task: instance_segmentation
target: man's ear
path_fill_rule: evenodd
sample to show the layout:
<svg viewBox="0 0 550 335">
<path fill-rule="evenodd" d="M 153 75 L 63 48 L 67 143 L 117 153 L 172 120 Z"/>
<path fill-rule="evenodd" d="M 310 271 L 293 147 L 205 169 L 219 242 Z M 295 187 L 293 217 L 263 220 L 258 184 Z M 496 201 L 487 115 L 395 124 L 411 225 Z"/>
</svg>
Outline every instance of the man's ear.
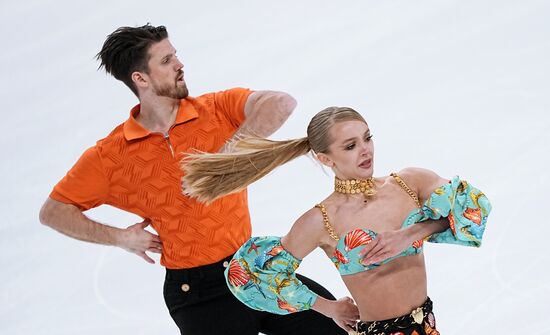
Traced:
<svg viewBox="0 0 550 335">
<path fill-rule="evenodd" d="M 321 163 L 326 166 L 330 168 L 332 168 L 336 165 L 334 163 L 326 154 L 322 153 L 317 153 L 319 154 L 315 154 L 316 159 Z"/>
<path fill-rule="evenodd" d="M 138 87 L 146 88 L 149 85 L 148 80 L 148 79 L 143 73 L 136 71 L 131 74 L 131 78 L 135 85 Z"/>
</svg>

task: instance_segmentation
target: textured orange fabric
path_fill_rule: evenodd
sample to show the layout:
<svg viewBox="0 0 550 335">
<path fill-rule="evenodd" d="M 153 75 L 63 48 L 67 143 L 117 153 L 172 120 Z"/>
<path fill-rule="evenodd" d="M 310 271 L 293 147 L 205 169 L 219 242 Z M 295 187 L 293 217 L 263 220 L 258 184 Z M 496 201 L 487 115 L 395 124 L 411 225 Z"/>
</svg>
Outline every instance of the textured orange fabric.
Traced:
<svg viewBox="0 0 550 335">
<path fill-rule="evenodd" d="M 172 269 L 193 267 L 213 263 L 233 254 L 251 235 L 251 230 L 246 191 L 222 198 L 207 207 L 183 195 L 180 189 L 182 173 L 179 163 L 183 153 L 191 152 L 195 149 L 208 152 L 218 151 L 244 120 L 244 106 L 251 90 L 237 88 L 221 92 L 206 94 L 196 98 L 187 98 L 181 101 L 175 123 L 169 131 L 167 139 L 161 133 L 151 133 L 140 125 L 135 118 L 139 111 L 139 105 L 134 107 L 128 120 L 114 129 L 109 135 L 87 150 L 69 172 L 54 188 L 49 197 L 62 202 L 73 204 L 84 210 L 107 204 L 149 219 L 163 242 L 162 265 Z"/>
</svg>

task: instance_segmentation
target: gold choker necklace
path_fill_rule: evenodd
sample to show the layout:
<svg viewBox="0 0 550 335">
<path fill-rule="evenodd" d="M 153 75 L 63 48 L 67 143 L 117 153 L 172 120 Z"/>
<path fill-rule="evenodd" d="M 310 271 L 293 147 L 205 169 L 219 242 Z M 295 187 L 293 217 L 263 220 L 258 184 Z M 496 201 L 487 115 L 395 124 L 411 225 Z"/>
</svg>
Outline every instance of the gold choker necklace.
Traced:
<svg viewBox="0 0 550 335">
<path fill-rule="evenodd" d="M 375 188 L 374 180 L 372 177 L 365 180 L 356 179 L 342 180 L 336 177 L 334 182 L 335 188 L 335 192 L 346 194 L 356 194 L 363 193 L 366 197 L 374 195 L 376 193 Z"/>
</svg>

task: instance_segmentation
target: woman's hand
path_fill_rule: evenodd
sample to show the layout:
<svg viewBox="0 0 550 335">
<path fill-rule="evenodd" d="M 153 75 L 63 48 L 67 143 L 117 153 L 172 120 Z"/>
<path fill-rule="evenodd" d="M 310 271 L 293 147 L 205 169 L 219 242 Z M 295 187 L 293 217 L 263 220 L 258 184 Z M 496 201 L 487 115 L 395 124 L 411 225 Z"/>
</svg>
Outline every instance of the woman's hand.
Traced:
<svg viewBox="0 0 550 335">
<path fill-rule="evenodd" d="M 435 233 L 439 233 L 449 228 L 449 222 L 447 218 L 442 218 L 438 220 L 428 220 L 414 224 L 405 228 L 395 231 L 391 231 L 379 233 L 375 239 L 361 250 L 359 256 L 362 257 L 361 264 L 368 265 L 378 263 L 384 260 L 397 255 L 403 251 L 408 247 L 412 245 L 418 248 L 422 245 L 423 239 Z"/>
<path fill-rule="evenodd" d="M 390 231 L 379 233 L 375 239 L 370 243 L 364 247 L 364 249 L 360 252 L 359 256 L 362 257 L 361 262 L 364 265 L 369 265 L 377 263 L 389 258 L 397 255 L 410 246 L 413 242 L 411 231 L 407 229 L 403 229 L 395 231 Z"/>
<path fill-rule="evenodd" d="M 352 298 L 346 296 L 335 301 L 322 298 L 319 296 L 313 307 L 313 309 L 333 319 L 336 324 L 345 330 L 348 331 L 352 330 L 359 318 L 359 311 Z"/>
<path fill-rule="evenodd" d="M 359 318 L 359 311 L 352 298 L 348 297 L 343 297 L 334 302 L 334 309 L 333 314 L 329 316 L 333 319 L 336 324 L 342 328 L 347 331 L 352 330 L 356 322 Z"/>
</svg>

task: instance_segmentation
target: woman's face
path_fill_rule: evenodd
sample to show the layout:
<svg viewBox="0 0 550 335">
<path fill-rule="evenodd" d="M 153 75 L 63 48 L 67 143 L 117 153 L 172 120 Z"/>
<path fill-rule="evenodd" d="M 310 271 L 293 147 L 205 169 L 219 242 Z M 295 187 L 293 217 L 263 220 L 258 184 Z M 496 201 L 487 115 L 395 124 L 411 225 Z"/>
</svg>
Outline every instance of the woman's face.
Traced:
<svg viewBox="0 0 550 335">
<path fill-rule="evenodd" d="M 373 162 L 374 148 L 371 134 L 368 125 L 361 121 L 351 120 L 353 121 L 344 121 L 336 123 L 329 129 L 329 134 L 330 138 L 333 142 L 329 145 L 329 149 L 328 153 L 320 153 L 317 155 L 321 163 L 332 168 L 338 178 L 343 179 L 366 179 L 372 177 L 373 173 Z"/>
</svg>

